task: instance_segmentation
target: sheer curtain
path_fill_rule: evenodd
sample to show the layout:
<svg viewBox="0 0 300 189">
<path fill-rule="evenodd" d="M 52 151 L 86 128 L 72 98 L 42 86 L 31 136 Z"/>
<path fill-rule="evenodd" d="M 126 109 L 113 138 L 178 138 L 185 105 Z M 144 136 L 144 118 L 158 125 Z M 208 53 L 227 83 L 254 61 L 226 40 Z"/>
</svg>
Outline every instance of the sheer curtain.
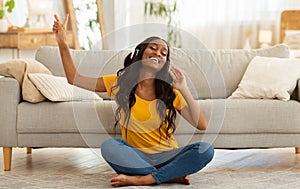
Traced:
<svg viewBox="0 0 300 189">
<path fill-rule="evenodd" d="M 178 18 L 180 22 L 180 28 L 184 31 L 189 33 L 195 37 L 209 48 L 220 48 L 227 49 L 244 48 L 247 36 L 248 36 L 249 42 L 251 48 L 258 48 L 260 45 L 258 41 L 258 35 L 260 30 L 270 30 L 272 33 L 271 45 L 275 44 L 279 42 L 279 33 L 280 15 L 283 10 L 290 9 L 300 9 L 300 0 L 177 0 L 178 8 Z M 115 0 L 115 13 L 120 16 L 115 16 L 115 28 L 121 28 L 144 23 L 148 21 L 143 14 L 144 6 L 144 1 L 122 0 Z M 161 24 L 161 19 L 156 21 Z"/>
<path fill-rule="evenodd" d="M 191 33 L 197 37 L 205 45 L 210 48 L 222 48 L 226 49 L 239 48 L 243 48 L 246 42 L 247 35 L 249 38 L 250 47 L 255 48 L 259 47 L 258 36 L 260 30 L 270 30 L 272 33 L 271 45 L 279 42 L 279 33 L 280 15 L 283 10 L 288 9 L 300 9 L 300 4 L 299 0 L 178 0 L 179 2 L 180 20 L 182 29 Z"/>
</svg>

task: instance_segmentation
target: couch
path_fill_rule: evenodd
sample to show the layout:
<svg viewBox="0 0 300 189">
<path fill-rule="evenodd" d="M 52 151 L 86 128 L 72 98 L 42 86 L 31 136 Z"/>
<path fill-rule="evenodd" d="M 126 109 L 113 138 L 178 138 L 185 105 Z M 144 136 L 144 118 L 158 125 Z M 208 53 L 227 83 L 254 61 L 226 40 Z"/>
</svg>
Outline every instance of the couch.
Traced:
<svg viewBox="0 0 300 189">
<path fill-rule="evenodd" d="M 286 101 L 275 99 L 227 99 L 237 89 L 251 59 L 256 56 L 289 58 L 289 48 L 281 44 L 266 48 L 246 50 L 240 49 L 225 50 L 187 49 L 171 48 L 171 63 L 179 67 L 186 75 L 188 84 L 194 97 L 206 116 L 209 123 L 207 131 L 196 130 L 181 118 L 177 118 L 178 128 L 175 133 L 180 145 L 198 141 L 205 141 L 213 144 L 214 148 L 258 148 L 281 147 L 295 147 L 299 153 L 300 141 L 300 118 L 299 87 L 295 89 L 290 100 Z M 0 78 L 0 136 L 0 144 L 3 148 L 4 158 L 4 170 L 11 170 L 12 147 L 85 147 L 98 148 L 103 141 L 109 137 L 120 137 L 120 130 L 114 128 L 114 111 L 116 107 L 115 101 L 111 99 L 104 93 L 97 94 L 104 100 L 91 100 L 56 102 L 47 100 L 37 103 L 31 103 L 23 100 L 21 93 L 22 88 L 16 79 L 8 77 Z M 126 50 L 94 51 L 72 50 L 71 53 L 81 74 L 96 77 L 100 75 L 116 73 L 118 69 L 122 67 L 124 58 L 130 51 Z M 36 52 L 35 59 L 43 64 L 56 76 L 65 76 L 57 47 L 41 47 Z"/>
</svg>

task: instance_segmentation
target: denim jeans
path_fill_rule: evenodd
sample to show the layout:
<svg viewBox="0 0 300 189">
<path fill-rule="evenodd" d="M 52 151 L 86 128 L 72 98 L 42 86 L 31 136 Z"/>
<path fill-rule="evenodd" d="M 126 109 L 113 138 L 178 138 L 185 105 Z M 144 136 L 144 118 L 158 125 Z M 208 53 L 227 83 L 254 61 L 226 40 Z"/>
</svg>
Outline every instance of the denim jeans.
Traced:
<svg viewBox="0 0 300 189">
<path fill-rule="evenodd" d="M 143 153 L 143 152 L 131 146 L 123 140 L 118 138 L 110 138 L 103 142 L 101 146 L 101 150 L 102 156 L 105 160 L 118 174 L 135 175 L 145 175 L 152 174 L 157 184 L 176 178 L 189 175 L 197 172 L 206 166 L 212 159 L 214 154 L 214 150 L 210 144 L 203 142 L 199 142 L 192 144 L 183 147 L 168 151 L 160 153 L 152 154 Z"/>
</svg>

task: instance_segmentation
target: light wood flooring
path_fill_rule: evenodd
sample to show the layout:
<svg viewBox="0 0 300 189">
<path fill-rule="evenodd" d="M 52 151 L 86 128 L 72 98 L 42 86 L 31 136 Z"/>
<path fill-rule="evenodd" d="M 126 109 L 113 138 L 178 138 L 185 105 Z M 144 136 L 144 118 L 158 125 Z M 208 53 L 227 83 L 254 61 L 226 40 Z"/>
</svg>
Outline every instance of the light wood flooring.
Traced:
<svg viewBox="0 0 300 189">
<path fill-rule="evenodd" d="M 101 168 L 106 165 L 100 154 L 100 149 L 76 148 L 43 148 L 33 149 L 31 154 L 26 154 L 26 148 L 13 148 L 12 157 L 12 167 L 11 171 L 3 171 L 3 155 L 1 155 L 0 160 L 0 174 L 11 174 L 9 173 L 18 174 L 38 174 L 75 173 L 84 173 L 89 174 L 94 173 L 98 173 Z"/>
<path fill-rule="evenodd" d="M 0 174 L 36 174 L 77 173 L 82 173 L 86 174 L 99 173 L 103 168 L 107 169 L 108 165 L 102 158 L 100 154 L 100 149 L 76 148 L 47 148 L 33 149 L 31 154 L 26 154 L 26 148 L 13 148 L 13 152 L 12 167 L 11 171 L 3 171 L 3 155 L 0 156 Z M 300 172 L 300 154 L 295 154 L 294 148 L 274 148 L 270 149 L 256 149 L 234 150 L 229 150 L 217 149 L 213 160 L 205 169 L 206 172 L 221 172 L 230 170 L 247 171 L 253 171 L 257 170 L 262 171 L 273 171 L 288 170 Z"/>
</svg>

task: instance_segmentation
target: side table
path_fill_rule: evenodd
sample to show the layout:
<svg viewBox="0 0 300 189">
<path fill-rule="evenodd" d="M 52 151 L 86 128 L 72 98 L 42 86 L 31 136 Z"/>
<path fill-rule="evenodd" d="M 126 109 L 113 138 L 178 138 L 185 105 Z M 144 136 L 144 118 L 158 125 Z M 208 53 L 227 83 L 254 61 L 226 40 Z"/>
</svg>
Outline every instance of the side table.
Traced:
<svg viewBox="0 0 300 189">
<path fill-rule="evenodd" d="M 17 57 L 20 58 L 21 56 L 21 50 L 30 49 L 36 49 L 41 46 L 55 46 L 57 45 L 55 37 L 55 34 L 50 29 L 46 30 L 38 30 L 18 31 L 14 31 L 2 33 L 0 33 L 0 49 L 3 48 L 17 49 Z M 67 31 L 67 41 L 70 47 L 74 49 L 79 49 L 78 48 L 75 44 L 73 35 L 71 31 Z"/>
</svg>

